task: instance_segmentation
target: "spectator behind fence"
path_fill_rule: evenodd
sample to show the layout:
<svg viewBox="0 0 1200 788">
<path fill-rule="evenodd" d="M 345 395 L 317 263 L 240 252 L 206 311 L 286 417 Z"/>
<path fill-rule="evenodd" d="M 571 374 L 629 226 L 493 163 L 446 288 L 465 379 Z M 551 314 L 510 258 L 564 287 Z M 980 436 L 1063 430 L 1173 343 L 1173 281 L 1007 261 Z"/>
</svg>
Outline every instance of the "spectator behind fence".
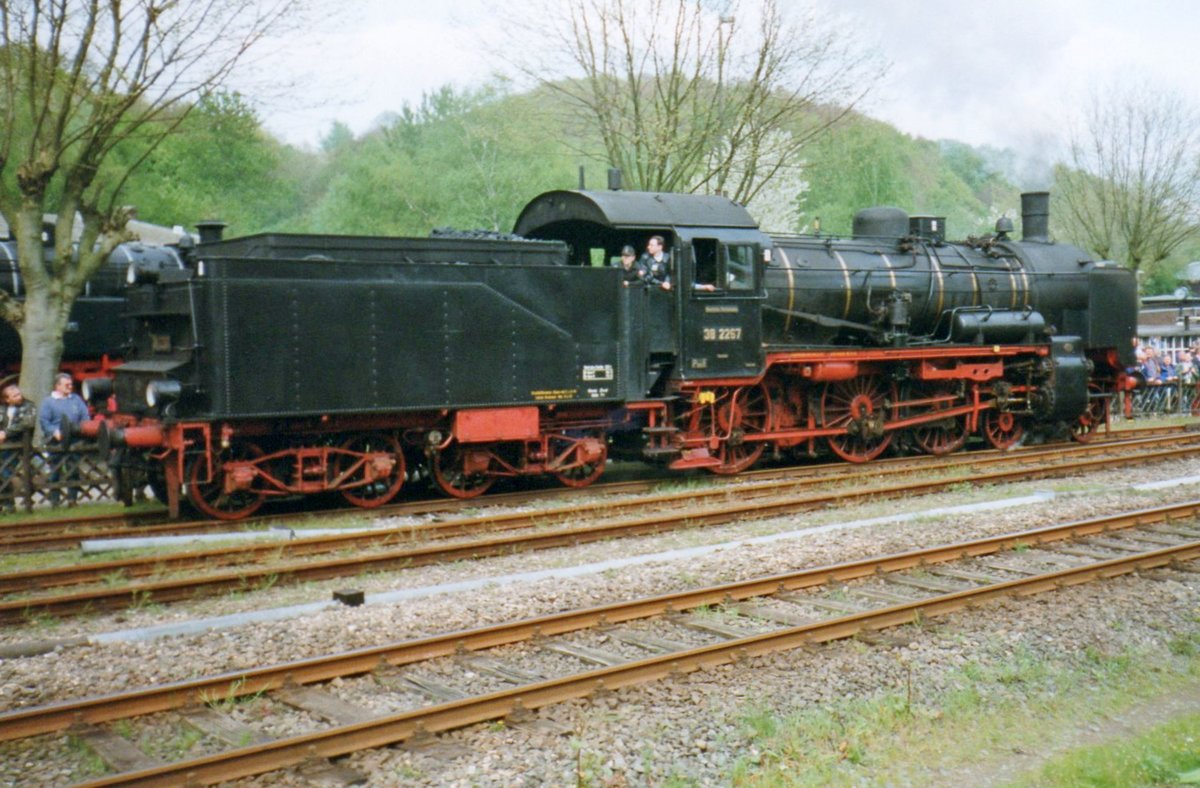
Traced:
<svg viewBox="0 0 1200 788">
<path fill-rule="evenodd" d="M 1197 370 L 1195 357 L 1191 351 L 1186 349 L 1181 351 L 1177 369 L 1180 381 L 1186 385 L 1194 385 L 1197 380 Z"/>
<path fill-rule="evenodd" d="M 8 443 L 22 441 L 25 436 L 35 425 L 35 412 L 32 404 L 25 400 L 19 386 L 13 382 L 0 389 L 0 394 L 3 398 L 4 408 L 0 415 L 0 443 Z"/>
<path fill-rule="evenodd" d="M 1141 364 L 1140 368 L 1147 385 L 1154 386 L 1158 386 L 1162 384 L 1162 365 L 1155 348 L 1149 347 L 1145 349 L 1144 359 Z"/>
<path fill-rule="evenodd" d="M 1177 367 L 1180 386 L 1180 409 L 1185 412 L 1190 411 L 1192 415 L 1200 415 L 1197 411 L 1200 406 L 1200 400 L 1197 396 L 1196 386 L 1199 377 L 1195 357 L 1190 350 L 1184 349 L 1180 353 Z"/>
<path fill-rule="evenodd" d="M 1160 378 L 1164 384 L 1172 384 L 1178 382 L 1177 368 L 1169 354 L 1165 354 L 1162 358 L 1161 365 Z"/>
<path fill-rule="evenodd" d="M 36 423 L 36 415 L 33 405 L 25 400 L 19 387 L 13 382 L 0 389 L 0 395 L 3 399 L 3 410 L 0 410 L 0 444 L 10 444 L 22 441 L 32 432 Z M 20 460 L 21 452 L 14 449 L 2 449 L 0 453 L 0 489 L 4 490 L 0 498 L 0 510 L 8 514 L 15 510 L 15 497 L 17 492 L 12 482 L 18 475 L 18 464 Z"/>
<path fill-rule="evenodd" d="M 57 459 L 52 453 L 47 459 L 50 465 L 48 479 L 52 484 L 62 478 L 72 482 L 76 474 L 75 463 L 66 450 L 77 427 L 87 419 L 89 414 L 85 403 L 73 390 L 73 380 L 68 373 L 59 373 L 55 378 L 54 390 L 43 401 L 39 410 L 39 422 L 47 449 L 63 452 Z M 67 491 L 68 506 L 74 505 L 78 494 L 78 487 L 68 486 Z M 52 505 L 57 506 L 60 499 L 59 491 L 53 484 L 48 496 Z"/>
</svg>

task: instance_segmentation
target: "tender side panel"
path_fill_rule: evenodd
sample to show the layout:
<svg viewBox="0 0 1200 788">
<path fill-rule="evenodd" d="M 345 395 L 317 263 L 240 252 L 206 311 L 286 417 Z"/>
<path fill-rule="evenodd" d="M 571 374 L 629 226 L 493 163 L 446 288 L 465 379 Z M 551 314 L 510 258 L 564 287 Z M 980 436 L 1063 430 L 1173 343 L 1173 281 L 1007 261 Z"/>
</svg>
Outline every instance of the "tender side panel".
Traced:
<svg viewBox="0 0 1200 788">
<path fill-rule="evenodd" d="M 213 415 L 263 416 L 470 407 L 524 403 L 611 400 L 618 398 L 618 288 L 613 271 L 584 269 L 417 265 L 386 279 L 368 281 L 224 278 L 208 286 L 211 312 L 216 316 L 208 344 L 216 364 L 210 386 Z"/>
</svg>

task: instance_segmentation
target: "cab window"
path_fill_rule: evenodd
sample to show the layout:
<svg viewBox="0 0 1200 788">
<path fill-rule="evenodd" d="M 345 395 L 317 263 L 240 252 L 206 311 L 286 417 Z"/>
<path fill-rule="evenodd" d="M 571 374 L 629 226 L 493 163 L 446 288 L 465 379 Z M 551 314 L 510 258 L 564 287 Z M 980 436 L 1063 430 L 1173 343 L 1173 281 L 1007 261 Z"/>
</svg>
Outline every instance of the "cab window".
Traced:
<svg viewBox="0 0 1200 788">
<path fill-rule="evenodd" d="M 715 239 L 694 239 L 692 245 L 695 264 L 694 277 L 694 284 L 698 286 L 719 286 L 719 267 L 718 246 Z"/>
<path fill-rule="evenodd" d="M 733 245 L 725 247 L 726 256 L 725 277 L 725 287 L 730 290 L 741 291 L 755 289 L 755 247 L 751 245 Z"/>
<path fill-rule="evenodd" d="M 714 291 L 753 291 L 756 286 L 755 268 L 756 246 L 748 244 L 722 245 L 715 239 L 696 238 L 692 242 L 693 255 L 695 263 L 693 289 L 699 292 Z"/>
</svg>

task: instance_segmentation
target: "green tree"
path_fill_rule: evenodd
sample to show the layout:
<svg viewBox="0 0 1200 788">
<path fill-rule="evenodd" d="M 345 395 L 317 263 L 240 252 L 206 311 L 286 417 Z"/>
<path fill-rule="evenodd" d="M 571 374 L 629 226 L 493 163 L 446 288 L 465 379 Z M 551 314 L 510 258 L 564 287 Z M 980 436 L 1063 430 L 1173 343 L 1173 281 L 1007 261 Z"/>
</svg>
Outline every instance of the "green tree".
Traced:
<svg viewBox="0 0 1200 788">
<path fill-rule="evenodd" d="M 893 205 L 912 213 L 946 216 L 950 235 L 957 238 L 990 232 L 999 216 L 1014 209 L 1017 191 L 999 174 L 992 171 L 972 149 L 960 143 L 941 143 L 911 138 L 887 124 L 860 116 L 853 116 L 808 147 L 805 173 L 809 188 L 802 202 L 798 229 L 811 230 L 818 217 L 822 232 L 844 235 L 851 233 L 853 215 L 866 206 Z"/>
<path fill-rule="evenodd" d="M 542 112 L 543 97 L 537 94 L 510 95 L 501 82 L 466 92 L 446 87 L 426 95 L 418 106 L 406 106 L 377 130 L 348 147 L 344 140 L 337 149 L 326 194 L 311 216 L 320 231 L 425 235 L 435 225 L 508 231 L 521 208 L 536 192 L 571 185 L 573 166 L 568 148 L 555 142 L 565 134 L 551 113 Z"/>
<path fill-rule="evenodd" d="M 803 224 L 797 229 L 812 231 L 819 228 L 822 232 L 849 234 L 853 215 L 862 208 L 880 205 L 911 206 L 913 201 L 912 182 L 901 137 L 887 125 L 857 116 L 812 145 L 806 152 L 808 163 L 805 171 L 809 189 L 801 215 Z"/>
<path fill-rule="evenodd" d="M 180 129 L 190 106 L 222 85 L 246 54 L 267 32 L 289 19 L 299 0 L 269 0 L 259 3 L 213 0 L 185 4 L 147 0 L 104 2 L 97 0 L 0 0 L 0 112 L 6 132 L 0 137 L 0 209 L 14 230 L 25 291 L 23 303 L 0 293 L 0 315 L 19 331 L 23 347 L 21 386 L 35 395 L 48 391 L 62 351 L 62 337 L 72 305 L 91 276 L 119 243 L 130 237 L 126 228 L 130 212 L 121 199 L 130 178 L 165 140 Z M 50 265 L 43 254 L 42 223 L 47 213 L 56 215 L 55 256 Z M 77 214 L 82 217 L 82 233 L 74 245 L 73 226 Z"/>
<path fill-rule="evenodd" d="M 971 192 L 975 199 L 985 206 L 1014 207 L 1018 201 L 1017 189 L 1007 180 L 1000 169 L 987 154 L 997 155 L 999 153 L 986 148 L 977 149 L 965 143 L 949 140 L 939 140 L 938 146 L 941 157 L 946 166 Z"/>
<path fill-rule="evenodd" d="M 336 120 L 332 125 L 329 132 L 321 139 L 321 149 L 324 154 L 335 155 L 340 151 L 348 148 L 354 143 L 354 134 L 346 124 Z"/>
<path fill-rule="evenodd" d="M 218 91 L 201 98 L 181 123 L 178 132 L 164 139 L 130 180 L 123 198 L 137 207 L 139 219 L 165 225 L 190 225 L 202 219 L 219 218 L 231 224 L 232 231 L 242 234 L 275 228 L 302 209 L 301 185 L 288 176 L 286 162 L 290 155 L 303 155 L 289 150 L 264 131 L 258 115 L 241 94 Z"/>
</svg>

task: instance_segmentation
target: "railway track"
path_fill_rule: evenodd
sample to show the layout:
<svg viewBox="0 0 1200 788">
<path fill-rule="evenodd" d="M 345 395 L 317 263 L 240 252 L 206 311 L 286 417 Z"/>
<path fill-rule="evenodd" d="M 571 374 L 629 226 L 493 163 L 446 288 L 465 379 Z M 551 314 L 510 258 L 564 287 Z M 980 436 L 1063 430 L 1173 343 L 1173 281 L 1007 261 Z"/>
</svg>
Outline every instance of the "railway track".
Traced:
<svg viewBox="0 0 1200 788">
<path fill-rule="evenodd" d="M 71 730 L 84 741 L 110 742 L 115 734 L 103 724 L 171 711 L 202 732 L 210 752 L 178 763 L 138 763 L 134 770 L 97 779 L 92 785 L 166 785 L 210 783 L 267 772 L 494 719 L 513 717 L 545 705 L 666 678 L 759 655 L 823 642 L 944 615 L 997 598 L 1028 595 L 1163 566 L 1189 568 L 1200 555 L 1200 500 L 987 538 L 561 613 L 138 690 L 20 710 L 0 715 L 0 740 L 7 741 Z M 237 721 L 214 719 L 244 696 L 327 720 L 326 727 L 270 741 Z M 364 686 L 340 685 L 345 698 L 314 684 L 363 675 Z M 391 707 L 389 713 L 372 713 L 371 705 Z M 240 736 L 244 746 L 220 745 Z M 394 697 L 385 703 L 377 699 L 385 690 Z"/>
<path fill-rule="evenodd" d="M 880 485 L 881 475 L 912 476 L 906 467 L 859 469 L 854 480 L 864 485 L 808 491 L 830 482 L 829 477 L 777 478 L 742 484 L 735 488 L 720 487 L 613 502 L 607 507 L 595 504 L 529 513 L 515 513 L 341 535 L 312 537 L 277 544 L 241 546 L 0 574 L 0 623 L 18 623 L 32 616 L 65 616 L 198 599 L 235 591 L 248 591 L 285 584 L 582 544 L 607 539 L 783 515 L 855 501 L 876 500 L 942 492 L 960 485 L 1011 482 L 1200 455 L 1200 434 L 1172 438 L 1172 447 L 1163 449 L 1158 438 L 1103 445 L 1087 445 L 967 459 L 950 466 L 959 472 Z M 73 586 L 88 586 L 68 593 L 43 593 Z M 447 543 L 434 541 L 462 536 L 471 538 Z"/>
<path fill-rule="evenodd" d="M 364 512 L 356 509 L 336 509 L 325 511 L 267 515 L 234 522 L 204 520 L 183 522 L 163 520 L 161 512 L 153 511 L 107 515 L 92 515 L 0 522 L 0 553 L 10 553 L 78 549 L 84 539 L 109 539 L 169 535 L 182 535 L 261 530 L 269 525 L 286 526 L 290 523 L 308 525 Z M 665 479 L 597 483 L 583 491 L 567 487 L 491 494 L 480 500 L 435 499 L 405 502 L 378 508 L 368 514 L 373 517 L 400 517 L 434 513 L 449 515 L 483 506 L 509 506 L 546 498 L 615 495 L 647 492 L 662 484 Z M 939 458 L 907 456 L 877 460 L 866 467 L 880 470 L 898 467 L 931 468 L 968 461 L 984 462 L 985 458 L 1023 455 L 1027 453 L 1079 446 L 1073 442 L 1032 448 L 1022 448 L 1007 452 L 985 450 Z M 714 486 L 789 476 L 845 474 L 850 467 L 842 461 L 797 467 L 762 469 L 741 474 L 737 477 L 706 477 Z M 1186 435 L 1190 428 L 1176 426 L 1121 430 L 1098 436 L 1089 446 Z"/>
</svg>

